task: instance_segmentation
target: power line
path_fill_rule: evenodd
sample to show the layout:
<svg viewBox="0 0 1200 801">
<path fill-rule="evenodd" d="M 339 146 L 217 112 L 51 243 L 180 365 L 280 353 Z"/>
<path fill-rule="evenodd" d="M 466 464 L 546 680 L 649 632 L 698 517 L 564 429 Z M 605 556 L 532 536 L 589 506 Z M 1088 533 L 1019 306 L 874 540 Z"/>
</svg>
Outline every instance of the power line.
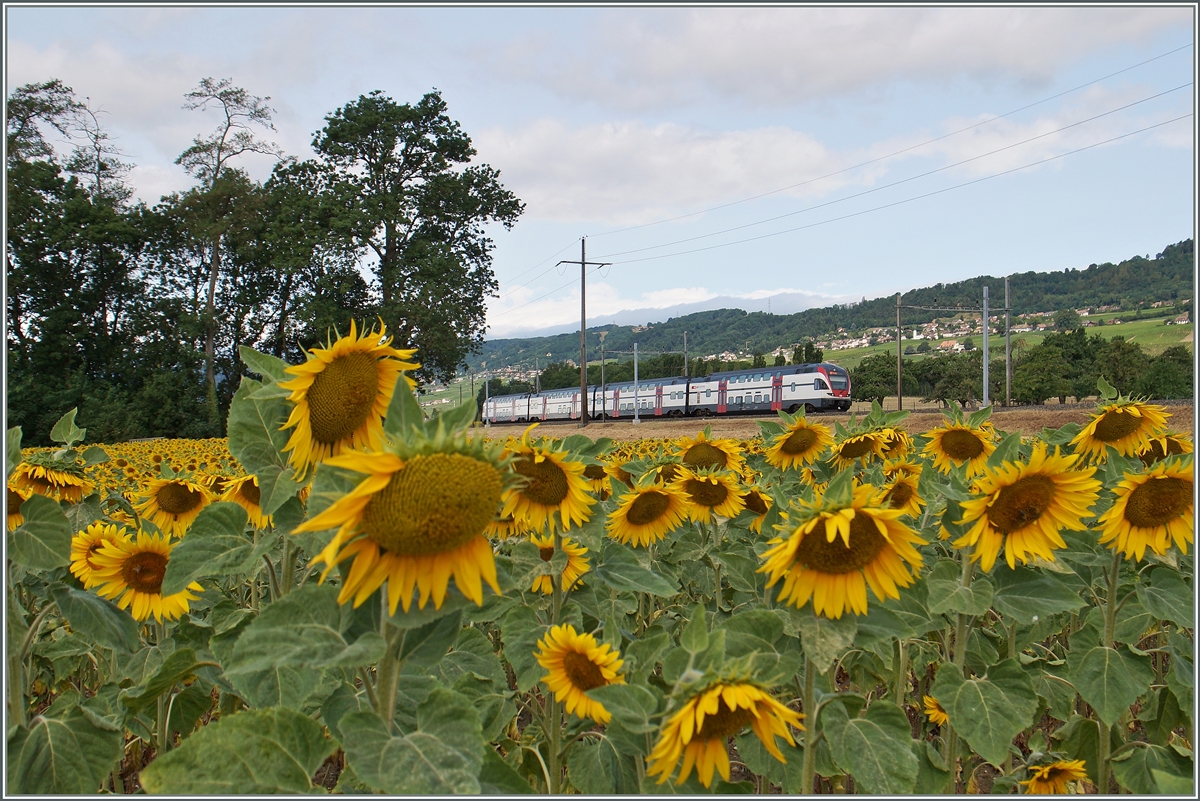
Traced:
<svg viewBox="0 0 1200 801">
<path fill-rule="evenodd" d="M 960 129 L 892 153 L 862 162 L 856 165 L 774 190 L 677 216 L 656 221 L 594 234 L 592 238 L 630 231 L 676 221 L 718 210 L 783 192 L 845 173 L 897 156 L 1021 112 L 1158 60 L 1191 47 L 1193 43 L 1189 43 L 1172 50 L 1067 90 L 1021 107 Z"/>
<path fill-rule="evenodd" d="M 1192 81 L 1179 86 L 1065 126 L 1006 146 L 922 173 L 840 198 L 772 217 L 708 233 L 685 238 L 666 243 L 607 254 L 605 258 L 648 251 L 707 238 L 768 223 L 871 194 L 963 165 L 1064 131 L 1158 98 L 1192 85 Z"/>
<path fill-rule="evenodd" d="M 559 255 L 574 245 L 576 241 L 573 241 L 560 250 L 529 268 L 509 279 L 510 282 L 528 273 Z M 509 290 L 516 289 L 526 286 L 549 272 L 551 270 L 547 270 L 531 279 L 525 284 L 520 285 Z"/>
</svg>

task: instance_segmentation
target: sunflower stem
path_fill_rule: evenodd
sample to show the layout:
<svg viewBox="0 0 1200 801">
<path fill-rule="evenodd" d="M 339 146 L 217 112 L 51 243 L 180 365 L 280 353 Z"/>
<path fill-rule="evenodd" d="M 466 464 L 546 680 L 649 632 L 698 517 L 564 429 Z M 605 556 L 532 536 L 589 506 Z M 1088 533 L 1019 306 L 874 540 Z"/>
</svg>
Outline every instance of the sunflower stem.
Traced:
<svg viewBox="0 0 1200 801">
<path fill-rule="evenodd" d="M 1115 633 L 1115 621 L 1118 605 L 1116 598 L 1118 590 L 1121 559 L 1121 551 L 1114 549 L 1111 568 L 1106 573 L 1107 585 L 1104 606 L 1104 630 L 1101 645 L 1106 648 L 1112 648 Z M 1096 791 L 1101 794 L 1108 794 L 1109 780 L 1109 764 L 1111 744 L 1111 727 L 1098 718 L 1097 722 L 1099 731 L 1097 777 Z"/>
<path fill-rule="evenodd" d="M 293 585 L 295 581 L 295 568 L 296 554 L 290 536 L 285 535 L 283 557 L 280 567 L 282 574 L 282 580 L 279 587 L 281 597 L 286 595 L 293 589 Z"/>
<path fill-rule="evenodd" d="M 394 723 L 394 717 L 400 672 L 404 661 L 399 658 L 404 645 L 406 630 L 393 625 L 386 617 L 384 621 L 386 646 L 384 654 L 377 666 L 376 699 L 377 703 L 376 712 L 385 723 L 390 731 Z"/>
<path fill-rule="evenodd" d="M 167 697 L 170 693 L 170 689 L 159 695 L 156 700 L 157 711 L 156 756 L 164 755 L 169 747 L 168 736 L 168 721 L 167 716 L 168 710 Z M 156 640 L 156 645 L 160 647 L 166 638 L 166 628 L 164 623 L 160 620 L 155 622 Z"/>
<path fill-rule="evenodd" d="M 548 761 L 550 785 L 549 794 L 558 796 L 561 792 L 560 740 L 561 730 L 561 704 L 551 695 L 547 696 L 547 701 L 550 705 L 550 728 L 548 732 Z"/>
<path fill-rule="evenodd" d="M 796 793 L 805 795 L 812 794 L 815 774 L 815 754 L 817 738 L 817 713 L 815 701 L 815 683 L 816 671 L 813 662 L 806 655 L 804 673 L 804 691 L 802 701 L 806 721 L 801 781 Z"/>
<path fill-rule="evenodd" d="M 897 651 L 897 670 L 895 692 L 897 705 L 901 708 L 901 710 L 905 709 L 905 699 L 908 680 L 908 650 L 906 642 L 898 637 L 896 641 Z"/>
<path fill-rule="evenodd" d="M 952 655 L 952 664 L 961 672 L 965 672 L 967 641 L 970 628 L 971 616 L 959 612 L 956 623 Z M 947 749 L 946 762 L 949 772 L 947 792 L 953 795 L 957 789 L 957 781 L 958 737 L 951 723 L 947 723 Z M 965 553 L 959 552 L 963 562 L 960 585 L 964 589 L 969 588 L 972 580 L 974 563 Z"/>
</svg>

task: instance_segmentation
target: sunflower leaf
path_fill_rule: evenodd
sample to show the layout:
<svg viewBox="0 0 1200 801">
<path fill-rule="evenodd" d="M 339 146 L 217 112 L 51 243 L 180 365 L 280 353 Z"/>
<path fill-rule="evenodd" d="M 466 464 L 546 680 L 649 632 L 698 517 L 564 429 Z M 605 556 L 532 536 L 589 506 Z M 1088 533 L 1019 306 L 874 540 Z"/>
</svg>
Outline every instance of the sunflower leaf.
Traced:
<svg viewBox="0 0 1200 801">
<path fill-rule="evenodd" d="M 121 758 L 124 739 L 123 732 L 94 725 L 79 707 L 74 707 L 63 716 L 55 718 L 42 716 L 35 717 L 28 728 L 18 727 L 9 735 L 7 746 L 7 792 L 19 794 L 79 795 L 96 793 Z"/>
<path fill-rule="evenodd" d="M 69 622 L 73 630 L 102 645 L 128 652 L 134 651 L 139 646 L 138 626 L 131 616 L 118 608 L 111 602 L 91 592 L 83 591 L 60 584 L 53 584 L 50 589 L 51 596 L 57 604 L 61 615 Z"/>
<path fill-rule="evenodd" d="M 21 452 L 22 430 L 20 425 L 12 428 L 8 429 L 6 439 L 6 478 L 10 477 L 15 468 L 24 460 Z"/>
<path fill-rule="evenodd" d="M 408 438 L 410 430 L 424 431 L 425 421 L 425 415 L 403 375 L 396 382 L 395 389 L 384 419 L 384 429 L 388 434 L 397 439 L 404 440 Z"/>
<path fill-rule="evenodd" d="M 1030 625 L 1040 618 L 1067 611 L 1073 611 L 1083 607 L 1087 604 L 1075 591 L 1055 575 L 1034 570 L 1024 567 L 1019 567 L 1013 570 L 994 570 L 994 594 L 992 603 L 997 611 L 1024 625 Z"/>
<path fill-rule="evenodd" d="M 284 449 L 288 441 L 288 434 L 281 430 L 290 413 L 290 404 L 282 398 L 255 400 L 248 397 L 261 386 L 260 382 L 244 377 L 230 405 L 227 428 L 230 453 L 241 463 L 245 471 L 257 477 L 262 501 L 261 505 L 264 513 L 271 514 L 298 491 L 302 485 L 294 480 Z"/>
<path fill-rule="evenodd" d="M 636 592 L 645 592 L 662 597 L 672 597 L 679 592 L 678 587 L 652 571 L 641 566 L 632 550 L 615 542 L 606 543 L 598 561 L 588 575 L 618 591 L 625 590 Z"/>
<path fill-rule="evenodd" d="M 1072 682 L 1080 696 L 1093 707 L 1101 721 L 1107 725 L 1112 725 L 1149 686 L 1154 676 L 1146 657 L 1138 657 L 1124 649 L 1116 649 L 1099 645 L 1085 652 L 1078 652 L 1073 648 L 1067 657 Z"/>
<path fill-rule="evenodd" d="M 74 443 L 84 441 L 86 430 L 75 426 L 75 420 L 78 408 L 72 408 L 55 423 L 49 435 L 52 441 L 63 444 L 66 448 L 70 448 Z"/>
<path fill-rule="evenodd" d="M 1113 771 L 1119 783 L 1131 793 L 1141 795 L 1153 795 L 1168 793 L 1155 780 L 1154 772 L 1183 781 L 1190 785 L 1193 769 L 1192 763 L 1169 748 L 1153 744 L 1138 743 L 1136 746 L 1129 744 L 1124 751 L 1114 752 L 1112 760 Z"/>
<path fill-rule="evenodd" d="M 911 793 L 915 785 L 920 763 L 913 752 L 910 724 L 904 712 L 891 703 L 876 703 L 867 708 L 865 716 L 851 719 L 837 732 L 836 741 L 832 742 L 836 762 L 850 773 L 863 791 L 872 794 L 898 795 Z"/>
<path fill-rule="evenodd" d="M 1194 619 L 1194 593 L 1178 573 L 1170 569 L 1158 567 L 1149 572 L 1149 583 L 1139 583 L 1137 587 L 1137 595 L 1146 609 L 1158 619 L 1166 620 L 1183 627 L 1191 626 Z"/>
<path fill-rule="evenodd" d="M 14 562 L 28 568 L 46 570 L 68 565 L 70 561 L 72 531 L 67 516 L 58 502 L 42 495 L 34 494 L 23 502 L 21 509 L 24 523 L 8 535 L 8 555 Z"/>
<path fill-rule="evenodd" d="M 976 752 L 993 765 L 1004 764 L 1012 738 L 1032 724 L 1038 703 L 1031 679 L 1016 659 L 1009 659 L 989 668 L 986 678 L 966 680 L 957 666 L 947 665 L 938 671 L 930 693 L 947 712 L 950 722 Z"/>
<path fill-rule="evenodd" d="M 657 712 L 659 701 L 658 696 L 648 688 L 642 686 L 629 684 L 611 684 L 589 690 L 585 693 L 591 698 L 600 702 L 625 729 L 634 733 L 650 732 L 658 729 L 658 725 L 650 722 Z"/>
<path fill-rule="evenodd" d="M 928 592 L 928 610 L 935 614 L 950 612 L 972 615 L 981 615 L 987 612 L 992 602 L 994 591 L 991 581 L 985 576 L 978 577 L 967 587 L 961 586 L 959 565 L 952 560 L 944 559 L 938 562 L 930 572 L 926 581 Z"/>
<path fill-rule="evenodd" d="M 708 631 L 705 619 L 705 608 L 703 604 L 697 604 L 693 609 L 690 619 L 680 635 L 679 643 L 689 654 L 696 654 L 705 650 L 708 645 Z"/>
<path fill-rule="evenodd" d="M 158 697 L 169 692 L 177 684 L 194 673 L 200 661 L 192 648 L 184 648 L 176 651 L 169 656 L 156 671 L 140 685 L 126 690 L 121 697 L 122 703 L 134 712 L 139 712 L 154 704 Z"/>
<path fill-rule="evenodd" d="M 1003 438 L 987 461 L 987 467 L 995 469 L 1000 467 L 1006 462 L 1012 462 L 1017 460 L 1021 443 L 1021 437 L 1020 432 L 1015 432 Z"/>
<path fill-rule="evenodd" d="M 203 509 L 189 528 L 188 535 L 173 546 L 163 581 L 162 594 L 169 595 L 182 591 L 194 580 L 201 577 L 238 574 L 249 571 L 275 540 L 268 534 L 260 539 L 261 550 L 244 533 L 249 514 L 239 505 L 232 502 L 216 502 Z"/>
<path fill-rule="evenodd" d="M 287 709 L 273 708 L 240 712 L 204 727 L 183 742 L 179 747 L 157 757 L 139 776 L 144 789 L 150 794 L 211 795 L 287 793 L 311 793 L 315 788 L 310 778 L 337 746 L 333 740 L 325 737 L 321 724 L 301 713 Z"/>
<path fill-rule="evenodd" d="M 239 356 L 249 370 L 275 383 L 289 379 L 286 369 L 291 366 L 287 362 L 272 355 L 263 353 L 247 346 L 239 346 Z"/>
<path fill-rule="evenodd" d="M 837 619 L 831 619 L 816 615 L 810 605 L 798 610 L 789 606 L 787 610 L 800 634 L 802 647 L 807 658 L 811 660 L 819 673 L 824 674 L 831 667 L 835 660 L 849 648 L 853 641 L 857 632 L 857 622 L 855 617 L 847 615 Z"/>
</svg>

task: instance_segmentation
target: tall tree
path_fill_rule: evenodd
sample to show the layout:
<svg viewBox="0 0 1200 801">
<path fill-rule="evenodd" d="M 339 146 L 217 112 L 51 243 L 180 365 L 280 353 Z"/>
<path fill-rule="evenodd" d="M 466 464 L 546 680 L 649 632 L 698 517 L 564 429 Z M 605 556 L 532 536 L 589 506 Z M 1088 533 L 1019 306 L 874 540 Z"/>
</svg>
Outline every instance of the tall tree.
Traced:
<svg viewBox="0 0 1200 801">
<path fill-rule="evenodd" d="M 204 111 L 211 106 L 219 111 L 221 118 L 215 130 L 206 137 L 195 137 L 192 145 L 183 152 L 175 162 L 200 181 L 202 193 L 212 195 L 209 199 L 206 237 L 208 280 L 203 319 L 205 327 L 205 377 L 210 422 L 219 419 L 219 406 L 216 389 L 215 342 L 219 325 L 215 312 L 218 281 L 221 270 L 223 237 L 230 220 L 229 200 L 233 197 L 226 180 L 231 160 L 248 152 L 279 156 L 281 152 L 277 145 L 260 140 L 255 132 L 255 127 L 275 130 L 271 120 L 272 109 L 265 104 L 271 99 L 250 95 L 245 89 L 233 86 L 231 79 L 203 78 L 196 89 L 187 93 L 183 109 Z"/>
<path fill-rule="evenodd" d="M 449 380 L 468 354 L 480 348 L 485 324 L 485 298 L 495 294 L 497 284 L 491 271 L 492 240 L 484 234 L 487 223 L 498 222 L 510 229 L 524 209 L 523 204 L 499 183 L 499 172 L 486 165 L 465 166 L 476 153 L 470 139 L 446 113 L 446 104 L 436 90 L 427 94 L 416 105 L 400 104 L 376 90 L 333 112 L 313 143 L 339 207 L 346 212 L 336 224 L 351 235 L 363 253 L 372 253 L 382 316 L 399 344 L 418 347 L 423 377 Z"/>
</svg>

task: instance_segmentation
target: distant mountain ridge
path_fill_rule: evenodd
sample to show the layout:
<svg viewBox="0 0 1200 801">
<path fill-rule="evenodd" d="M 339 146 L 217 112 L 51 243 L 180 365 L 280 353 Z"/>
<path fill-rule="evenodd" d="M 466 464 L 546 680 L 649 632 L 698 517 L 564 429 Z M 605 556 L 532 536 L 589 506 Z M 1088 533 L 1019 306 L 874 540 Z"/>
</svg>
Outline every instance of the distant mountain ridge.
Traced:
<svg viewBox="0 0 1200 801">
<path fill-rule="evenodd" d="M 695 312 L 645 326 L 601 324 L 587 329 L 588 360 L 599 358 L 599 331 L 606 331 L 605 352 L 631 351 L 635 340 L 644 354 L 683 350 L 683 333 L 687 331 L 689 358 L 728 351 L 765 352 L 834 333 L 839 327 L 851 331 L 895 325 L 895 295 L 854 303 L 812 308 L 792 314 L 771 314 L 732 309 Z M 1015 314 L 1119 304 L 1129 305 L 1194 297 L 1193 239 L 1169 245 L 1152 260 L 1137 255 L 1124 261 L 1061 271 L 1010 274 L 1010 299 Z M 485 360 L 489 370 L 516 365 L 533 367 L 535 356 L 541 364 L 579 358 L 579 329 L 550 336 L 486 340 L 481 353 L 468 357 L 468 367 L 478 372 Z M 905 305 L 976 307 L 982 303 L 983 287 L 989 285 L 992 308 L 1004 306 L 1004 278 L 985 275 L 958 282 L 915 289 L 901 295 Z M 902 323 L 915 325 L 928 322 L 947 313 L 904 309 Z"/>
</svg>

